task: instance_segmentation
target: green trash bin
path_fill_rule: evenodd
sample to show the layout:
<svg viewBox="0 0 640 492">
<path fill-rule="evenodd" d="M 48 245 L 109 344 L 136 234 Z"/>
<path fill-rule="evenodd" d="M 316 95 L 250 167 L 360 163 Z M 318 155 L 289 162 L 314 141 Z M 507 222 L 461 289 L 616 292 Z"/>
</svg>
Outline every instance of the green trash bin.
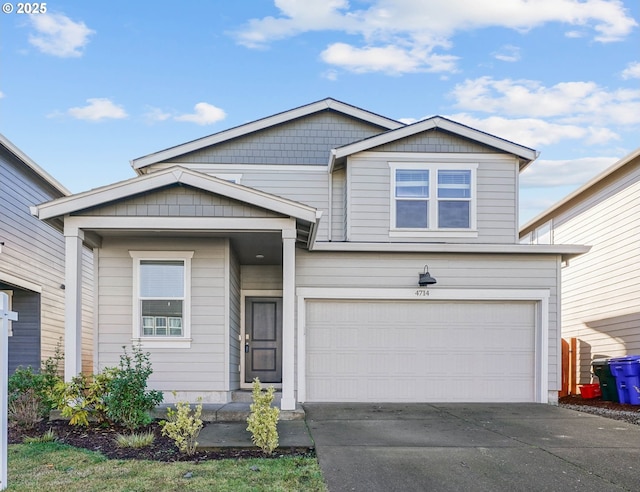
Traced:
<svg viewBox="0 0 640 492">
<path fill-rule="evenodd" d="M 615 376 L 612 373 L 609 364 L 609 358 L 603 358 L 601 359 L 594 359 L 592 362 L 593 373 L 598 377 L 600 387 L 602 395 L 602 400 L 615 402 L 619 402 L 619 398 L 617 389 Z"/>
</svg>

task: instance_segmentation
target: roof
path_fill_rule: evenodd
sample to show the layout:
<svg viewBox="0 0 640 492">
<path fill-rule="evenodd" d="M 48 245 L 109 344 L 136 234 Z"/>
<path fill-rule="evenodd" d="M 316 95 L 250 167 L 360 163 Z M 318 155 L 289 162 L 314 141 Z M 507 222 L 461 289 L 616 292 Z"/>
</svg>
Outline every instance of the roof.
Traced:
<svg viewBox="0 0 640 492">
<path fill-rule="evenodd" d="M 71 192 L 38 165 L 7 138 L 4 135 L 0 134 L 0 144 L 3 146 L 18 159 L 28 168 L 44 181 L 58 191 L 61 195 L 66 196 L 71 195 Z"/>
<path fill-rule="evenodd" d="M 313 224 L 317 222 L 319 217 L 315 208 L 254 189 L 178 166 L 174 166 L 168 169 L 141 176 L 85 192 L 53 200 L 33 207 L 32 213 L 42 220 L 53 220 L 79 211 L 98 206 L 164 187 L 176 184 L 188 185 L 206 191 L 217 194 L 309 222 Z"/>
<path fill-rule="evenodd" d="M 192 141 L 141 157 L 132 160 L 131 165 L 138 174 L 142 173 L 141 169 L 145 167 L 217 144 L 299 118 L 330 109 L 381 127 L 388 130 L 404 127 L 403 123 L 356 107 L 331 98 L 327 98 L 322 100 L 283 112 Z"/>
<path fill-rule="evenodd" d="M 640 148 L 638 148 L 609 167 L 582 186 L 535 217 L 525 224 L 520 230 L 520 236 L 526 234 L 540 225 L 545 223 L 562 211 L 576 204 L 590 196 L 596 189 L 606 181 L 610 179 L 614 179 L 618 174 L 626 172 L 633 167 L 640 165 Z"/>
<path fill-rule="evenodd" d="M 520 172 L 538 157 L 539 153 L 533 149 L 515 143 L 475 129 L 440 116 L 435 116 L 430 118 L 376 135 L 332 150 L 329 165 L 330 173 L 336 162 L 352 154 L 364 151 L 404 138 L 426 131 L 434 129 L 441 129 L 459 136 L 473 140 L 477 142 L 517 156 L 520 161 Z"/>
</svg>

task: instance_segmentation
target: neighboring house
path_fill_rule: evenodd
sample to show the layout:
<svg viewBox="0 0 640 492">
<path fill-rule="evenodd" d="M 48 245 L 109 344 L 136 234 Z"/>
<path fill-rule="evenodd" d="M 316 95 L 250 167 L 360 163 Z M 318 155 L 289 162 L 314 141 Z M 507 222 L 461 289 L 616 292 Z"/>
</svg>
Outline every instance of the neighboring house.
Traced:
<svg viewBox="0 0 640 492">
<path fill-rule="evenodd" d="M 56 229 L 32 216 L 30 205 L 66 196 L 71 193 L 35 163 L 4 136 L 0 134 L 0 289 L 9 295 L 11 307 L 20 317 L 12 323 L 9 340 L 9 369 L 11 374 L 19 365 L 39 368 L 41 360 L 54 355 L 56 347 L 64 336 L 65 293 L 64 288 L 65 241 L 63 235 Z M 93 353 L 91 316 L 93 307 L 91 298 L 92 270 L 86 267 L 84 307 L 86 320 L 82 332 L 84 347 L 82 353 L 83 363 L 90 367 Z M 90 251 L 85 249 L 85 265 L 89 267 L 92 263 Z"/>
<path fill-rule="evenodd" d="M 520 234 L 523 242 L 534 244 L 587 244 L 592 246 L 589 253 L 571 260 L 569 268 L 562 269 L 562 308 L 561 325 L 563 338 L 577 338 L 578 384 L 590 383 L 591 377 L 591 363 L 593 359 L 640 353 L 640 221 L 640 147 L 610 167 L 583 186 L 526 224 Z"/>
<path fill-rule="evenodd" d="M 440 117 L 407 125 L 332 99 L 326 99 L 133 160 L 137 178 L 41 204 L 35 211 L 41 219 L 63 226 L 67 242 L 67 277 L 77 281 L 66 288 L 72 314 L 79 311 L 80 251 L 83 243 L 94 249 L 96 278 L 96 366 L 116 365 L 123 345 L 139 344 L 152 354 L 152 386 L 180 399 L 227 402 L 235 390 L 250 387 L 253 377 L 282 387 L 282 409 L 292 409 L 300 402 L 519 401 L 556 402 L 560 375 L 559 349 L 559 275 L 561 262 L 589 250 L 582 246 L 518 245 L 518 173 L 538 156 L 533 150 Z M 68 340 L 74 340 L 80 319 L 67 316 Z M 427 270 L 438 283 L 419 286 L 419 276 Z M 82 370 L 78 359 L 66 377 Z"/>
</svg>

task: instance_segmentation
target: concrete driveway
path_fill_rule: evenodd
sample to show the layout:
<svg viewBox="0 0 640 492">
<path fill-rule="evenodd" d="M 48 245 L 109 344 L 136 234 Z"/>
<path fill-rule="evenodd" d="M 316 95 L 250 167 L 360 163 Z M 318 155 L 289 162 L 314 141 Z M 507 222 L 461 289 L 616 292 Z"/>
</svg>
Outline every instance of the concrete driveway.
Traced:
<svg viewBox="0 0 640 492">
<path fill-rule="evenodd" d="M 305 404 L 306 420 L 315 443 L 318 459 L 330 491 L 570 491 L 640 491 L 640 426 L 552 406 L 539 404 Z"/>
</svg>

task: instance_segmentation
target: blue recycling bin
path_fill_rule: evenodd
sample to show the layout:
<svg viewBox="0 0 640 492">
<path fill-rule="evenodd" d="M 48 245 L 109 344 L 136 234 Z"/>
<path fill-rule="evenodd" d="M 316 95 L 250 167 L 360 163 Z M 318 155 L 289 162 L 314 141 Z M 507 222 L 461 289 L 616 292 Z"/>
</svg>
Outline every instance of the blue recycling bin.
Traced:
<svg viewBox="0 0 640 492">
<path fill-rule="evenodd" d="M 640 355 L 630 355 L 623 357 L 613 358 L 609 360 L 609 365 L 611 372 L 615 379 L 619 399 L 620 403 L 636 405 L 640 405 Z"/>
</svg>

